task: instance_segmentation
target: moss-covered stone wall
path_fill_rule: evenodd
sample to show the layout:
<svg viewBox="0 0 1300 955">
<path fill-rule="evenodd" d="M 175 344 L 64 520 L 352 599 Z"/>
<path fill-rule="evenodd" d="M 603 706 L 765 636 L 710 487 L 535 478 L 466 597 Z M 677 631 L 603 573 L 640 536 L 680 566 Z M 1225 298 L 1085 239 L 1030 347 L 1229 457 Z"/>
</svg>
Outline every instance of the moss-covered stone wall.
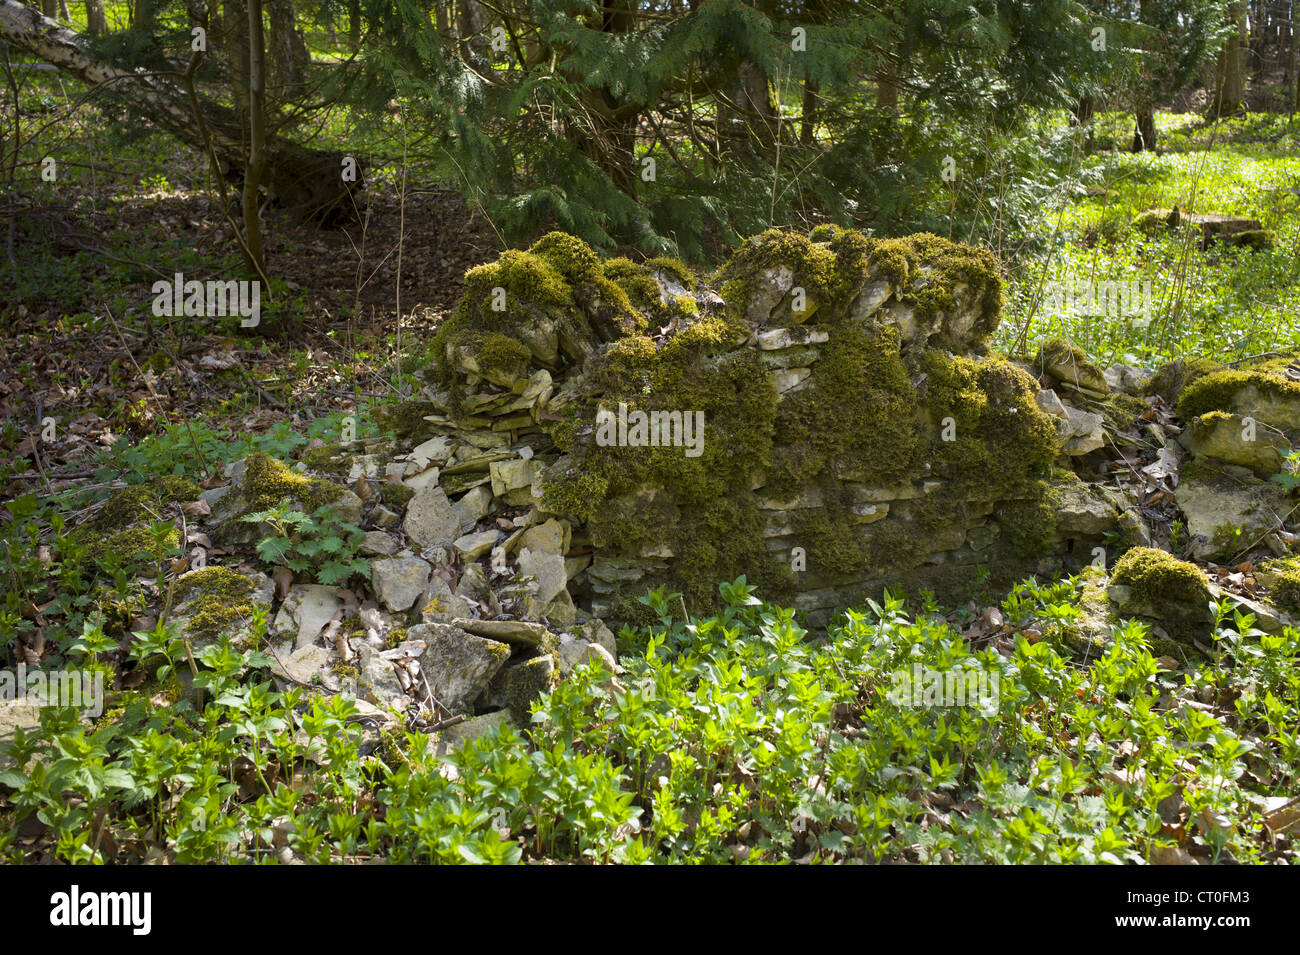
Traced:
<svg viewBox="0 0 1300 955">
<path fill-rule="evenodd" d="M 473 443 L 500 458 L 491 464 L 497 498 L 531 510 L 525 524 L 556 517 L 574 527 L 569 546 L 570 592 L 602 616 L 619 617 L 648 586 L 664 583 L 683 593 L 693 612 L 712 606 L 718 582 L 744 574 L 767 593 L 820 614 L 901 579 L 951 595 L 979 576 L 1015 576 L 1032 571 L 1056 539 L 1048 476 L 1060 449 L 1056 426 L 1035 401 L 1039 385 L 1027 371 L 987 351 L 1003 301 L 993 256 L 928 234 L 879 241 L 845 229 L 805 236 L 773 229 L 750 240 L 705 284 L 674 260 L 601 260 L 577 239 L 557 233 L 469 272 L 466 295 L 436 336 L 432 426 L 477 436 Z M 670 428 L 657 443 L 635 428 L 642 415 Z M 529 453 L 517 467 L 504 461 L 526 446 Z"/>
</svg>

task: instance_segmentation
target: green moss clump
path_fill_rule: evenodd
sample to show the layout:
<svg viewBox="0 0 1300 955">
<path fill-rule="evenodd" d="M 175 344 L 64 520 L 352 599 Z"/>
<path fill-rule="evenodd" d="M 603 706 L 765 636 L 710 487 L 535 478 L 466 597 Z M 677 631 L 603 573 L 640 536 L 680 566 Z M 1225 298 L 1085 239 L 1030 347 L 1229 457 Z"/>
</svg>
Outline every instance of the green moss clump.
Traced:
<svg viewBox="0 0 1300 955">
<path fill-rule="evenodd" d="M 116 490 L 107 497 L 103 506 L 92 522 L 94 529 L 102 531 L 117 530 L 133 524 L 156 521 L 161 518 L 163 509 L 170 503 L 194 501 L 203 490 L 194 482 L 184 477 L 167 476 L 151 478 L 143 483 Z"/>
<path fill-rule="evenodd" d="M 1163 228 L 1176 228 L 1181 219 L 1180 209 L 1152 208 L 1141 213 L 1132 221 L 1133 228 L 1148 234 L 1153 234 Z"/>
<path fill-rule="evenodd" d="M 835 252 L 823 244 L 816 243 L 801 234 L 774 229 L 770 229 L 747 241 L 713 276 L 711 283 L 719 288 L 731 318 L 737 322 L 744 322 L 758 276 L 768 269 L 784 266 L 793 272 L 793 285 L 803 288 L 810 303 L 820 304 L 843 300 L 849 291 L 844 277 L 840 273 Z"/>
<path fill-rule="evenodd" d="M 1124 432 L 1138 425 L 1142 415 L 1148 411 L 1149 407 L 1141 398 L 1123 393 L 1111 394 L 1105 401 L 1096 403 L 1095 410 L 1102 415 L 1107 426 L 1115 431 Z"/>
<path fill-rule="evenodd" d="M 1035 399 L 1037 385 L 1029 375 L 1005 360 L 992 357 L 979 362 L 938 351 L 927 351 L 923 360 L 927 375 L 926 396 L 933 423 L 942 438 L 942 419 L 951 417 L 956 440 L 940 440 L 938 475 L 964 482 L 970 490 L 982 484 L 1002 498 L 1025 486 L 1027 480 L 1047 475 L 1058 451 L 1054 422 L 1039 408 Z"/>
<path fill-rule="evenodd" d="M 1111 582 L 1132 588 L 1132 598 L 1142 604 L 1154 607 L 1177 606 L 1203 608 L 1211 599 L 1207 579 L 1203 571 L 1194 564 L 1180 560 L 1167 552 L 1150 547 L 1135 547 L 1126 552 L 1115 565 Z"/>
<path fill-rule="evenodd" d="M 549 325 L 560 333 L 560 340 L 596 342 L 641 332 L 647 327 L 646 317 L 634 307 L 626 289 L 637 266 L 624 260 L 609 269 L 612 275 L 625 279 L 621 284 L 608 277 L 597 253 L 578 238 L 554 231 L 539 239 L 527 251 L 507 250 L 495 262 L 479 266 L 466 273 L 467 290 L 454 312 L 440 327 L 432 345 L 439 380 L 450 390 L 453 405 L 458 407 L 462 397 L 462 350 L 489 380 L 505 385 L 513 378 L 524 377 L 533 363 L 555 369 L 555 362 L 542 361 L 521 337 L 521 328 Z M 504 310 L 492 307 L 501 304 L 496 289 L 505 290 Z"/>
<path fill-rule="evenodd" d="M 385 641 L 385 648 L 390 650 L 396 648 L 407 639 L 408 631 L 406 627 L 394 627 L 386 634 Z"/>
<path fill-rule="evenodd" d="M 1270 597 L 1277 606 L 1291 613 L 1300 613 L 1300 557 L 1289 557 L 1263 563 L 1260 569 L 1267 574 Z"/>
<path fill-rule="evenodd" d="M 336 444 L 326 444 L 313 448 L 309 448 L 302 452 L 300 459 L 310 470 L 337 473 L 344 473 L 350 469 L 354 456 L 347 450 Z"/>
<path fill-rule="evenodd" d="M 174 599 L 176 605 L 189 602 L 184 612 L 189 621 L 188 632 L 201 637 L 213 638 L 245 624 L 253 616 L 254 606 L 250 599 L 255 589 L 253 583 L 243 574 L 226 567 L 212 566 L 183 575 L 177 582 Z"/>
<path fill-rule="evenodd" d="M 1230 244 L 1240 247 L 1248 248 L 1254 251 L 1270 251 L 1276 248 L 1278 241 L 1277 235 L 1274 231 L 1265 229 L 1252 229 L 1233 234 L 1227 240 Z"/>
<path fill-rule="evenodd" d="M 655 257 L 646 261 L 645 265 L 647 269 L 660 271 L 665 273 L 678 283 L 688 289 L 695 289 L 699 283 L 698 278 L 695 273 L 680 260 L 668 257 Z"/>
<path fill-rule="evenodd" d="M 1161 367 L 1143 389 L 1143 394 L 1160 396 L 1171 405 L 1175 405 L 1186 386 L 1205 376 L 1224 369 L 1220 363 L 1204 358 L 1178 359 Z"/>
<path fill-rule="evenodd" d="M 903 300 L 912 304 L 921 319 L 929 319 L 937 312 L 949 312 L 955 307 L 954 290 L 959 286 L 965 286 L 968 294 L 978 303 L 979 316 L 971 333 L 981 339 L 987 337 L 997 327 L 1004 302 L 1004 291 L 996 260 L 990 250 L 958 244 L 929 233 L 920 233 L 908 237 L 866 240 L 867 267 L 880 267 L 903 294 Z M 843 242 L 841 237 L 833 245 Z"/>
<path fill-rule="evenodd" d="M 1183 420 L 1190 420 L 1212 411 L 1233 412 L 1233 402 L 1239 392 L 1249 386 L 1279 399 L 1300 402 L 1300 382 L 1296 382 L 1275 372 L 1259 368 L 1250 369 L 1225 369 L 1204 375 L 1184 387 L 1177 406 L 1179 415 Z"/>
<path fill-rule="evenodd" d="M 851 472 L 864 483 L 891 486 L 916 474 L 927 448 L 923 422 L 917 415 L 917 396 L 900 353 L 900 333 L 895 325 L 869 331 L 844 324 L 833 329 L 818 361 L 811 385 L 781 401 L 774 437 L 778 449 L 769 488 L 778 499 L 789 499 L 816 475 L 828 470 L 832 473 Z"/>
<path fill-rule="evenodd" d="M 307 477 L 288 468 L 283 463 L 259 451 L 246 458 L 242 490 L 250 511 L 259 511 L 274 507 L 286 500 L 299 502 L 309 511 L 334 502 L 342 495 L 344 488 L 331 482 Z"/>
<path fill-rule="evenodd" d="M 163 559 L 180 546 L 179 534 L 174 525 L 167 529 L 166 537 L 160 543 L 149 526 L 138 526 L 108 535 L 103 540 L 103 549 L 105 553 L 114 553 L 127 562 L 141 558 L 156 562 Z"/>
</svg>

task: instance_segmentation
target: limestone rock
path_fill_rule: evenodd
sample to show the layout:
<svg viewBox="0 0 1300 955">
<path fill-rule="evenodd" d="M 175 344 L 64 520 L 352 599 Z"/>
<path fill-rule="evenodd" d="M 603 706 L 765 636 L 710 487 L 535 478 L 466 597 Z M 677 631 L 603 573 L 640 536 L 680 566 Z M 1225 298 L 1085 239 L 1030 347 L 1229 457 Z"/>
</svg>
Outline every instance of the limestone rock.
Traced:
<svg viewBox="0 0 1300 955">
<path fill-rule="evenodd" d="M 570 530 L 567 522 L 555 519 L 551 519 L 541 524 L 528 528 L 519 539 L 518 546 L 521 550 L 525 549 L 560 555 L 567 553 L 570 539 Z"/>
<path fill-rule="evenodd" d="M 367 556 L 390 556 L 396 553 L 398 548 L 397 542 L 392 536 L 381 531 L 366 531 L 359 548 L 360 553 Z"/>
<path fill-rule="evenodd" d="M 563 557 L 559 554 L 525 548 L 521 550 L 518 559 L 520 575 L 535 578 L 537 585 L 535 593 L 536 600 L 543 606 L 548 603 L 565 588 L 567 581 Z"/>
<path fill-rule="evenodd" d="M 386 706 L 392 704 L 404 705 L 409 699 L 396 674 L 394 664 L 383 658 L 377 650 L 364 644 L 358 649 L 358 692 L 362 697 L 379 706 Z"/>
<path fill-rule="evenodd" d="M 1118 509 L 1112 501 L 1080 482 L 1062 482 L 1052 486 L 1052 492 L 1056 499 L 1057 534 L 1064 539 L 1100 537 L 1106 533 L 1115 530 L 1120 516 Z"/>
<path fill-rule="evenodd" d="M 448 582 L 440 575 L 434 574 L 420 603 L 422 619 L 427 622 L 449 623 L 456 618 L 465 617 L 471 612 L 469 602 L 457 592 L 453 592 Z M 472 563 L 470 567 L 478 567 Z"/>
<path fill-rule="evenodd" d="M 277 636 L 293 636 L 295 650 L 314 643 L 342 605 L 342 600 L 337 596 L 335 588 L 319 585 L 292 585 L 272 625 L 272 632 Z"/>
<path fill-rule="evenodd" d="M 493 640 L 506 642 L 514 645 L 537 646 L 547 634 L 547 628 L 539 623 L 514 620 L 479 620 L 464 618 L 457 618 L 452 621 L 453 625 L 473 634 Z"/>
<path fill-rule="evenodd" d="M 453 542 L 453 546 L 459 555 L 462 561 L 474 561 L 490 551 L 497 541 L 500 533 L 494 529 L 485 531 L 468 534 L 458 538 Z"/>
<path fill-rule="evenodd" d="M 397 612 L 408 610 L 424 592 L 429 585 L 432 569 L 427 562 L 417 557 L 395 557 L 371 561 L 371 579 L 376 598 L 390 610 Z"/>
<path fill-rule="evenodd" d="M 324 646 L 310 644 L 296 649 L 287 656 L 275 657 L 270 668 L 273 675 L 292 682 L 309 686 L 316 684 L 332 690 L 338 689 L 339 681 L 330 668 L 334 654 Z"/>
<path fill-rule="evenodd" d="M 523 726 L 530 725 L 531 703 L 543 693 L 551 690 L 556 666 L 554 658 L 547 654 L 502 668 L 493 680 L 485 696 L 485 702 L 489 705 L 507 708 L 516 722 Z"/>
<path fill-rule="evenodd" d="M 1262 481 L 1249 469 L 1231 465 L 1217 466 L 1205 465 L 1191 471 L 1184 469 L 1176 495 L 1178 504 L 1186 516 L 1193 555 L 1198 559 L 1229 557 L 1246 548 L 1281 526 L 1282 518 L 1291 508 L 1285 501 L 1285 491 L 1276 483 Z"/>
<path fill-rule="evenodd" d="M 462 526 L 462 517 L 452 507 L 442 487 L 433 486 L 417 491 L 408 504 L 403 528 L 409 537 L 422 548 L 447 547 L 468 528 Z"/>
<path fill-rule="evenodd" d="M 471 703 L 485 690 L 509 657 L 510 649 L 506 644 L 473 635 L 455 626 L 433 623 L 414 626 L 408 630 L 408 639 L 425 641 L 426 647 L 420 658 L 423 673 L 438 701 L 452 712 L 469 712 Z"/>
<path fill-rule="evenodd" d="M 1106 397 L 1109 393 L 1109 386 L 1102 371 L 1078 349 L 1059 339 L 1055 339 L 1043 344 L 1035 363 L 1035 367 L 1056 380 L 1064 388 L 1094 397 Z"/>
<path fill-rule="evenodd" d="M 1197 457 L 1212 457 L 1229 463 L 1249 468 L 1261 477 L 1268 478 L 1283 471 L 1283 455 L 1290 451 L 1291 445 L 1285 434 L 1270 427 L 1262 422 L 1250 421 L 1237 414 L 1211 412 L 1190 421 L 1179 438 L 1179 443 Z"/>
</svg>

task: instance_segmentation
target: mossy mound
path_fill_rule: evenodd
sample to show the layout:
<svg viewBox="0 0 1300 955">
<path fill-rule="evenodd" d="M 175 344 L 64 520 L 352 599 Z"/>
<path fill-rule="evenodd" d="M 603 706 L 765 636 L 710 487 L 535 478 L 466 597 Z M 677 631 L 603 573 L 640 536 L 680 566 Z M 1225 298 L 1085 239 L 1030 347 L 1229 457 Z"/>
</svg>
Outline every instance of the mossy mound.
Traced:
<svg viewBox="0 0 1300 955">
<path fill-rule="evenodd" d="M 1214 617 L 1209 608 L 1211 596 L 1206 575 L 1197 565 L 1181 560 L 1162 550 L 1146 547 L 1136 547 L 1125 553 L 1116 564 L 1112 577 L 1111 595 L 1121 614 L 1143 617 L 1161 623 L 1172 638 L 1188 642 L 1207 639 Z"/>
<path fill-rule="evenodd" d="M 1293 431 L 1300 427 L 1300 382 L 1284 372 L 1289 359 L 1275 360 L 1236 369 L 1225 368 L 1202 375 L 1184 387 L 1178 401 L 1178 414 L 1186 421 L 1210 412 L 1229 412 L 1254 417 L 1283 431 Z"/>
<path fill-rule="evenodd" d="M 344 490 L 341 486 L 325 480 L 309 477 L 292 470 L 278 460 L 259 451 L 245 458 L 245 467 L 240 484 L 240 492 L 248 511 L 259 511 L 274 507 L 286 501 L 297 503 L 309 511 L 338 501 Z"/>
<path fill-rule="evenodd" d="M 1223 366 L 1217 362 L 1205 358 L 1187 359 L 1180 358 L 1168 363 L 1157 370 L 1144 389 L 1144 394 L 1160 396 L 1170 405 L 1176 405 L 1184 389 L 1190 384 L 1207 375 L 1223 370 Z"/>
<path fill-rule="evenodd" d="M 154 522 L 162 519 L 163 512 L 169 504 L 193 501 L 200 495 L 201 489 L 197 484 L 185 477 L 153 477 L 147 481 L 111 492 L 104 504 L 91 522 L 93 528 L 100 531 L 115 531 L 137 523 Z"/>
<path fill-rule="evenodd" d="M 220 566 L 212 566 L 183 575 L 177 581 L 173 598 L 176 616 L 185 619 L 185 631 L 199 642 L 211 642 L 223 635 L 238 637 L 251 621 L 255 611 L 256 586 L 247 576 L 235 570 Z"/>
<path fill-rule="evenodd" d="M 1260 567 L 1259 578 L 1268 586 L 1271 599 L 1278 607 L 1292 614 L 1300 613 L 1300 557 L 1293 556 L 1265 562 Z"/>
</svg>

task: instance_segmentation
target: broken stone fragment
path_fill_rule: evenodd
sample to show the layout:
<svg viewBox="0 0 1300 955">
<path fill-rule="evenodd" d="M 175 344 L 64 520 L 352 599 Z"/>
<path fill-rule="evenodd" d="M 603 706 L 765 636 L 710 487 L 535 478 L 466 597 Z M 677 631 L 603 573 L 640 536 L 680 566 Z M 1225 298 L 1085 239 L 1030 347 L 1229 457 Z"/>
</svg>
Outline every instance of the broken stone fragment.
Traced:
<svg viewBox="0 0 1300 955">
<path fill-rule="evenodd" d="M 1290 511 L 1285 490 L 1278 484 L 1262 480 L 1247 468 L 1231 465 L 1219 466 L 1199 462 L 1194 470 L 1184 469 L 1176 494 L 1177 502 L 1187 519 L 1187 527 L 1191 540 L 1192 555 L 1198 559 L 1227 558 L 1241 552 L 1280 527 L 1284 515 Z"/>
<path fill-rule="evenodd" d="M 362 697 L 379 706 L 387 706 L 392 704 L 405 705 L 409 699 L 396 673 L 394 663 L 383 658 L 377 650 L 363 643 L 358 651 L 358 691 Z"/>
<path fill-rule="evenodd" d="M 366 556 L 390 556 L 396 553 L 398 548 L 397 541 L 390 535 L 381 531 L 369 531 L 364 534 L 363 539 L 359 547 L 359 552 Z"/>
<path fill-rule="evenodd" d="M 1104 376 L 1108 385 L 1112 391 L 1121 392 L 1134 395 L 1141 395 L 1153 376 L 1153 372 L 1148 370 L 1120 363 L 1115 363 L 1104 370 Z"/>
<path fill-rule="evenodd" d="M 1179 443 L 1197 457 L 1209 457 L 1249 468 L 1261 477 L 1268 478 L 1283 471 L 1284 456 L 1291 451 L 1291 444 L 1286 435 L 1264 423 L 1235 414 L 1222 412 L 1210 412 L 1192 420 L 1178 438 Z"/>
<path fill-rule="evenodd" d="M 467 520 L 472 523 L 482 519 L 491 511 L 493 495 L 490 486 L 480 485 L 469 490 L 458 500 L 453 504 L 453 508 L 462 516 L 462 525 Z"/>
<path fill-rule="evenodd" d="M 495 529 L 468 534 L 458 538 L 453 542 L 453 547 L 463 561 L 474 561 L 488 553 L 498 540 L 499 532 Z"/>
<path fill-rule="evenodd" d="M 480 620 L 464 618 L 457 618 L 452 621 L 452 625 L 472 634 L 493 640 L 524 646 L 537 646 L 548 633 L 547 628 L 539 623 L 514 620 Z"/>
<path fill-rule="evenodd" d="M 289 681 L 308 686 L 316 685 L 332 691 L 338 691 L 340 684 L 339 679 L 331 670 L 333 655 L 327 648 L 313 643 L 294 650 L 286 656 L 280 655 L 274 657 L 270 668 L 273 675 Z"/>
<path fill-rule="evenodd" d="M 1067 481 L 1054 484 L 1051 489 L 1055 502 L 1057 534 L 1064 539 L 1099 538 L 1108 532 L 1115 531 L 1120 514 L 1114 502 L 1082 482 Z"/>
<path fill-rule="evenodd" d="M 1054 339 L 1044 343 L 1034 363 L 1035 369 L 1053 378 L 1064 388 L 1093 397 L 1106 397 L 1109 393 L 1109 386 L 1102 371 L 1088 359 L 1082 351 L 1059 339 Z"/>
<path fill-rule="evenodd" d="M 424 622 L 437 622 L 448 623 L 456 618 L 465 617 L 471 612 L 470 606 L 466 599 L 457 592 L 453 592 L 448 582 L 441 576 L 435 573 L 432 577 L 428 588 L 418 605 Z M 469 567 L 478 567 L 472 563 Z"/>
<path fill-rule="evenodd" d="M 314 643 L 342 605 L 342 600 L 337 596 L 335 588 L 321 585 L 292 585 L 272 625 L 272 634 L 278 638 L 293 637 L 295 650 Z"/>
<path fill-rule="evenodd" d="M 534 578 L 536 582 L 535 599 L 543 606 L 548 603 L 558 594 L 565 589 L 567 582 L 563 557 L 559 554 L 525 548 L 519 552 L 518 561 L 520 576 Z"/>
<path fill-rule="evenodd" d="M 429 585 L 432 569 L 426 561 L 417 557 L 395 557 L 371 561 L 371 579 L 373 589 L 378 600 L 391 611 L 398 612 L 408 610 L 425 591 Z"/>
<path fill-rule="evenodd" d="M 532 487 L 536 474 L 536 463 L 532 460 L 514 459 L 503 461 L 495 461 L 490 464 L 491 483 L 494 496 L 502 499 L 506 504 L 514 506 L 532 503 Z"/>
<path fill-rule="evenodd" d="M 440 623 L 419 624 L 409 629 L 408 639 L 424 641 L 426 647 L 420 657 L 422 671 L 437 701 L 453 713 L 469 713 L 472 702 L 481 695 L 510 656 L 510 648 L 506 644 L 471 634 L 457 627 Z M 424 689 L 417 684 L 417 690 Z"/>
<path fill-rule="evenodd" d="M 463 526 L 462 516 L 453 509 L 442 487 L 432 486 L 418 491 L 408 504 L 403 528 L 409 537 L 422 548 L 447 547 L 468 528 Z"/>
<path fill-rule="evenodd" d="M 1064 419 L 1056 419 L 1058 423 L 1058 433 L 1062 441 L 1062 449 L 1065 454 L 1072 456 L 1082 456 L 1100 448 L 1105 444 L 1104 421 L 1103 416 L 1097 413 L 1084 411 L 1070 406 L 1065 406 L 1066 414 Z"/>
<path fill-rule="evenodd" d="M 775 328 L 755 333 L 752 339 L 759 349 L 767 351 L 805 345 L 825 343 L 829 340 L 829 334 L 825 329 L 814 327 L 788 327 L 784 328 Z"/>
<path fill-rule="evenodd" d="M 562 555 L 569 550 L 570 528 L 568 522 L 550 518 L 544 523 L 530 527 L 519 537 L 518 546 L 520 550 L 527 549 L 553 554 Z"/>
</svg>

